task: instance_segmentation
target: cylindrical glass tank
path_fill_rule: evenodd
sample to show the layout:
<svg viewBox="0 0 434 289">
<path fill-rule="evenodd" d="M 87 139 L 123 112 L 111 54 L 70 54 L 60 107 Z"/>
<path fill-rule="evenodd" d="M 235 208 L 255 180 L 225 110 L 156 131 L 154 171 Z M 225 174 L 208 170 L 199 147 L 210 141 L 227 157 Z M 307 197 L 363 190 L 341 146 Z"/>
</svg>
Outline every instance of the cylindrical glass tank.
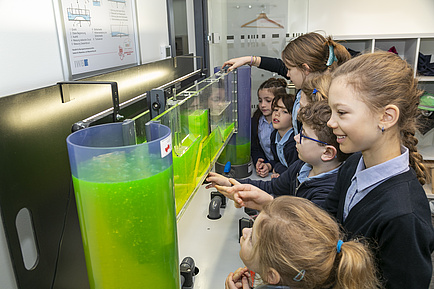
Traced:
<svg viewBox="0 0 434 289">
<path fill-rule="evenodd" d="M 134 136 L 134 126 L 131 122 L 105 124 L 91 127 L 74 132 L 67 139 L 68 150 L 82 236 L 90 285 L 91 289 L 148 288 L 160 288 L 179 289 L 179 267 L 176 224 L 170 128 L 153 122 L 146 124 L 147 142 L 135 145 Z"/>
<path fill-rule="evenodd" d="M 238 76 L 236 91 L 237 89 L 237 100 L 238 122 L 238 129 L 237 133 L 233 135 L 229 142 L 221 154 L 217 162 L 223 165 L 230 161 L 232 165 L 243 165 L 248 166 L 251 158 L 251 92 L 250 67 L 244 66 L 237 69 L 237 78 Z M 246 177 L 252 173 L 247 171 L 247 175 L 240 175 L 235 177 Z M 229 88 L 227 91 L 231 91 Z"/>
</svg>

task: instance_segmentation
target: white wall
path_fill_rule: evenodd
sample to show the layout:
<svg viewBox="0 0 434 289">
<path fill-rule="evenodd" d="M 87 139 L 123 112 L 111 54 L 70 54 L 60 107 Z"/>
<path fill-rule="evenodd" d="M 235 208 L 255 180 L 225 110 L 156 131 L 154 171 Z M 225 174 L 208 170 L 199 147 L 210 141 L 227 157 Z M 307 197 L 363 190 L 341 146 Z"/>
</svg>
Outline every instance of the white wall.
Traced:
<svg viewBox="0 0 434 289">
<path fill-rule="evenodd" d="M 63 80 L 63 73 L 54 14 L 52 0 L 39 0 L 37 1 L 27 0 L 21 1 L 0 1 L 0 34 L 2 39 L 0 42 L 0 55 L 1 59 L 0 72 L 0 96 L 38 88 L 44 86 L 51 85 L 59 81 Z"/>
<path fill-rule="evenodd" d="M 141 61 L 142 64 L 152 62 L 161 59 L 160 54 L 160 47 L 169 45 L 166 1 L 156 0 L 136 0 L 138 24 Z"/>
<path fill-rule="evenodd" d="M 337 35 L 341 36 L 348 35 L 396 34 L 427 33 L 434 33 L 434 0 L 369 0 L 359 1 L 337 0 L 309 0 L 309 10 L 308 31 L 324 30 L 327 35 Z"/>
<path fill-rule="evenodd" d="M 67 80 L 68 75 L 64 75 L 63 59 L 67 55 L 62 55 L 58 39 L 58 32 L 56 24 L 56 15 L 58 7 L 58 0 L 33 0 L 5 1 L 1 0 L 0 5 L 0 33 L 1 37 L 0 46 L 1 63 L 0 68 L 0 97 L 52 85 L 59 81 Z M 166 1 L 154 0 L 137 0 L 137 9 L 138 29 L 141 63 L 147 63 L 161 59 L 160 48 L 169 44 L 167 17 Z M 59 28 L 61 34 L 63 29 Z"/>
</svg>

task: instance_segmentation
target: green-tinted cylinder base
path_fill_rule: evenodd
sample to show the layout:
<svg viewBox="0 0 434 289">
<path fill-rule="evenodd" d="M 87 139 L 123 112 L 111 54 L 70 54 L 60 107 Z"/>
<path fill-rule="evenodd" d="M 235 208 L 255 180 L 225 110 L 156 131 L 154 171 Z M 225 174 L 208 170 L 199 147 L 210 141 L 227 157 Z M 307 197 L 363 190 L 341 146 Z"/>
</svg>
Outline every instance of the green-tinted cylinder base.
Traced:
<svg viewBox="0 0 434 289">
<path fill-rule="evenodd" d="M 232 165 L 240 165 L 248 163 L 250 160 L 251 148 L 251 144 L 250 142 L 246 142 L 246 143 L 238 145 L 236 145 L 228 144 L 223 151 L 220 156 L 218 160 L 218 162 L 224 164 L 229 161 L 230 161 Z"/>
<path fill-rule="evenodd" d="M 172 166 L 165 170 L 145 179 L 114 183 L 101 183 L 85 181 L 73 177 L 75 191 L 90 285 L 92 289 L 113 289 L 126 288 L 130 289 L 157 288 L 179 288 L 179 266 L 177 242 L 176 220 L 174 206 Z"/>
</svg>

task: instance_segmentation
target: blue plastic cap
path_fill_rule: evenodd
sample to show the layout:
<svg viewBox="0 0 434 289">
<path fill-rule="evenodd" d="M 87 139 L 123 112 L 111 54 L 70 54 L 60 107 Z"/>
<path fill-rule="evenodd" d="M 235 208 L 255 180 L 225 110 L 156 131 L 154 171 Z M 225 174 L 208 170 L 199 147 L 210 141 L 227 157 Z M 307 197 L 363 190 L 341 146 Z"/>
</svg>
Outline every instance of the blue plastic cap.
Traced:
<svg viewBox="0 0 434 289">
<path fill-rule="evenodd" d="M 224 169 L 224 173 L 229 173 L 231 169 L 231 163 L 229 160 L 225 165 Z"/>
</svg>

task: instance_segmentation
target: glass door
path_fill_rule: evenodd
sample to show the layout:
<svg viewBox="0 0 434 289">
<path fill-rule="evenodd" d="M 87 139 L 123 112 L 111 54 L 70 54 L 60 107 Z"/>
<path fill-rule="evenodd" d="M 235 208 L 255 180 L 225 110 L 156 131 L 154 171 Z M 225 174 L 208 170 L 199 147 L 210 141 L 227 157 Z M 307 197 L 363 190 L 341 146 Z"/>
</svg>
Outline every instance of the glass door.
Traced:
<svg viewBox="0 0 434 289">
<path fill-rule="evenodd" d="M 210 66 L 212 70 L 215 67 L 220 67 L 226 60 L 237 57 L 248 55 L 266 56 L 280 58 L 282 50 L 290 40 L 298 36 L 307 32 L 308 8 L 309 0 L 270 0 L 266 1 L 244 0 L 208 0 Z M 256 107 L 257 101 L 256 92 L 260 84 L 269 78 L 277 75 L 261 69 L 252 68 L 252 108 Z"/>
</svg>

